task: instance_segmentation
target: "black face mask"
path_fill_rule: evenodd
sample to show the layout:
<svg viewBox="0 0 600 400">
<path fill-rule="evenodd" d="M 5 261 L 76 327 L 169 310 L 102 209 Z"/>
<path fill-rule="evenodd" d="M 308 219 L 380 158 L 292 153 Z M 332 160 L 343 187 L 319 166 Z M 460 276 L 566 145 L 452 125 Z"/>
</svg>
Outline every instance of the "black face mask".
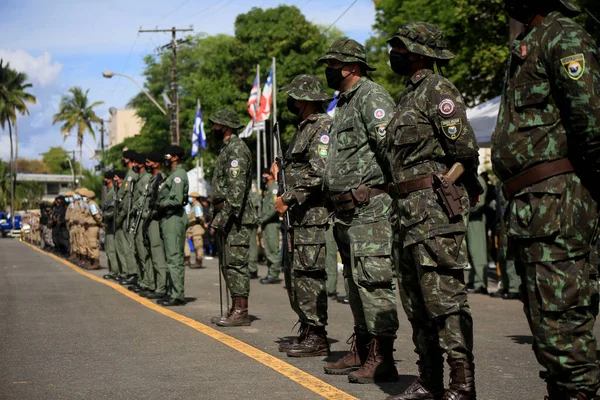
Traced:
<svg viewBox="0 0 600 400">
<path fill-rule="evenodd" d="M 263 191 L 267 189 L 268 178 L 264 176 L 262 176 L 261 179 L 261 188 Z"/>
<path fill-rule="evenodd" d="M 124 159 L 121 160 L 123 166 L 126 167 L 128 163 L 126 163 L 128 162 Z"/>
<path fill-rule="evenodd" d="M 153 172 L 153 168 L 151 166 L 145 165 L 144 167 L 146 171 L 146 172 L 151 173 Z"/>
<path fill-rule="evenodd" d="M 172 163 L 171 159 L 165 159 L 164 161 L 164 165 L 167 167 L 171 167 Z"/>
<path fill-rule="evenodd" d="M 103 186 L 108 186 L 108 181 L 103 181 Z"/>
<path fill-rule="evenodd" d="M 505 10 L 511 18 L 516 20 L 521 23 L 526 25 L 530 24 L 533 17 L 541 11 L 540 6 L 537 1 L 509 0 L 504 0 L 504 4 Z"/>
<path fill-rule="evenodd" d="M 288 109 L 291 113 L 295 115 L 299 115 L 301 111 L 301 109 L 295 105 L 295 99 L 291 97 L 288 97 L 286 104 Z"/>
<path fill-rule="evenodd" d="M 411 73 L 411 68 L 412 64 L 409 58 L 409 53 L 403 54 L 402 53 L 390 52 L 389 58 L 390 62 L 391 69 L 397 74 L 403 76 L 409 76 Z"/>
<path fill-rule="evenodd" d="M 137 166 L 133 166 L 132 169 L 134 172 L 139 173 L 141 168 L 139 167 L 141 166 L 135 165 Z"/>
<path fill-rule="evenodd" d="M 224 138 L 224 131 L 222 130 L 212 129 L 212 135 L 216 138 L 218 142 L 222 142 Z"/>
<path fill-rule="evenodd" d="M 347 77 L 344 77 L 342 72 L 342 68 L 336 69 L 332 69 L 334 68 L 327 67 L 325 71 L 325 73 L 327 81 L 329 88 L 336 90 L 340 88 L 341 84 L 345 79 Z"/>
</svg>

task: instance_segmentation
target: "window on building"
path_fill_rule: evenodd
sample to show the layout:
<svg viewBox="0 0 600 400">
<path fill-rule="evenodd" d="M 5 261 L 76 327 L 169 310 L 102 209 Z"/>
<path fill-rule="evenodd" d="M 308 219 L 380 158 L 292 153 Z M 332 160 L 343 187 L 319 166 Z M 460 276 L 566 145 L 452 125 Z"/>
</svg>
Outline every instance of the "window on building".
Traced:
<svg viewBox="0 0 600 400">
<path fill-rule="evenodd" d="M 46 193 L 50 195 L 58 195 L 60 191 L 60 184 L 58 183 L 47 183 L 46 185 L 47 191 Z"/>
</svg>

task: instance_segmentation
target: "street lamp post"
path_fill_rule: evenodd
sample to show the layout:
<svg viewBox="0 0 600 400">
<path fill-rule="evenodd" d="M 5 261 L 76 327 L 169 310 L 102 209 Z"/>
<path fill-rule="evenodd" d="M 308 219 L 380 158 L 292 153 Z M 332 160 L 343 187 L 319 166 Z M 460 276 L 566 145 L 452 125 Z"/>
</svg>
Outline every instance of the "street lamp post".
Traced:
<svg viewBox="0 0 600 400">
<path fill-rule="evenodd" d="M 142 90 L 142 91 L 153 103 L 166 117 L 167 113 L 149 93 L 136 81 L 131 77 L 127 75 L 119 73 L 114 72 L 109 70 L 105 70 L 102 74 L 105 78 L 109 79 L 113 77 L 114 76 L 119 76 L 124 77 L 130 80 L 131 81 Z"/>
</svg>

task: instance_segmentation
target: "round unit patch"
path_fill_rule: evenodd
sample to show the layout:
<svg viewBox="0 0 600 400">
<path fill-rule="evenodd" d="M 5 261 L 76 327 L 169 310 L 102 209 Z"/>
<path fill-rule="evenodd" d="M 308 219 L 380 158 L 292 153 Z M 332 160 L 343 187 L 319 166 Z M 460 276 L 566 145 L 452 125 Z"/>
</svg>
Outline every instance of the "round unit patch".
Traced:
<svg viewBox="0 0 600 400">
<path fill-rule="evenodd" d="M 277 195 L 278 191 L 277 189 L 273 189 L 272 192 L 273 195 Z"/>
<path fill-rule="evenodd" d="M 238 167 L 239 163 L 238 160 L 235 160 L 231 161 L 231 167 L 236 168 L 234 167 Z"/>
<path fill-rule="evenodd" d="M 450 118 L 451 117 L 455 114 L 456 110 L 456 106 L 454 102 L 450 99 L 444 99 L 439 103 L 438 107 L 438 111 L 441 116 L 446 118 Z"/>
<path fill-rule="evenodd" d="M 132 178 L 130 175 L 127 179 L 128 183 L 129 182 L 133 179 Z"/>
<path fill-rule="evenodd" d="M 174 182 L 177 183 L 181 183 L 182 179 L 181 181 L 181 178 L 177 177 L 175 179 L 174 177 Z"/>
<path fill-rule="evenodd" d="M 374 117 L 378 119 L 381 119 L 385 117 L 386 113 L 384 109 L 379 108 L 374 111 Z"/>
<path fill-rule="evenodd" d="M 326 134 L 322 134 L 319 139 L 320 143 L 324 144 L 328 144 L 330 140 L 329 136 Z"/>
</svg>

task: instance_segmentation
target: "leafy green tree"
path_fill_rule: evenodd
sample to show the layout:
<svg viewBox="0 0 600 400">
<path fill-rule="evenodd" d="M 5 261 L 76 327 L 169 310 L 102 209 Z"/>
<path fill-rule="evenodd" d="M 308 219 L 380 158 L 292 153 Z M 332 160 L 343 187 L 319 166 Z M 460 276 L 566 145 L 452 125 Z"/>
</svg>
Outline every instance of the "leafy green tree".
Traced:
<svg viewBox="0 0 600 400">
<path fill-rule="evenodd" d="M 341 36 L 339 30 L 334 29 L 322 34 L 322 28 L 306 20 L 298 8 L 284 5 L 269 9 L 252 8 L 247 14 L 238 15 L 235 24 L 235 36 L 219 35 L 206 38 L 190 37 L 188 42 L 180 47 L 178 53 L 180 116 L 180 145 L 191 152 L 191 134 L 198 101 L 200 98 L 207 132 L 207 149 L 203 154 L 205 168 L 209 176 L 221 146 L 211 135 L 208 117 L 221 108 L 229 108 L 237 111 L 244 125 L 251 119 L 246 110 L 247 101 L 256 73 L 256 65 L 260 63 L 261 87 L 271 66 L 271 59 L 275 56 L 277 63 L 277 86 L 280 87 L 290 82 L 296 74 L 307 73 L 316 74 L 324 80 L 324 68 L 315 61 L 324 54 L 333 39 Z M 161 149 L 169 144 L 169 122 L 141 92 L 129 102 L 129 106 L 137 109 L 137 114 L 145 121 L 140 135 L 125 140 L 121 145 L 112 147 L 108 152 L 107 163 L 116 163 L 120 159 L 122 149 L 126 147 L 145 152 Z M 162 93 L 169 90 L 170 76 L 169 70 L 171 59 L 167 53 L 159 56 L 146 56 L 145 87 L 155 97 L 160 97 Z M 278 118 L 284 138 L 284 145 L 291 137 L 296 127 L 296 118 L 286 108 L 286 95 L 277 95 Z M 256 138 L 245 139 L 254 154 L 256 146 Z M 194 160 L 188 160 L 185 167 L 191 167 Z"/>
<path fill-rule="evenodd" d="M 52 173 L 48 167 L 42 160 L 33 159 L 20 158 L 16 160 L 16 165 L 18 173 L 39 174 L 47 174 Z"/>
<path fill-rule="evenodd" d="M 0 159 L 0 211 L 6 211 L 10 204 L 10 197 L 9 195 L 11 191 L 10 167 L 8 163 Z"/>
<path fill-rule="evenodd" d="M 11 215 L 14 215 L 15 171 L 14 161 L 18 156 L 18 141 L 17 114 L 26 115 L 30 114 L 26 103 L 35 104 L 37 99 L 32 95 L 25 91 L 33 86 L 27 82 L 27 75 L 10 68 L 9 63 L 5 63 L 0 59 L 0 125 L 4 130 L 8 124 L 10 146 L 11 186 Z M 13 154 L 13 139 L 12 130 L 13 126 L 15 131 L 15 154 Z"/>
<path fill-rule="evenodd" d="M 45 189 L 45 185 L 41 183 L 37 182 L 28 182 L 18 182 L 15 192 L 15 199 L 16 209 L 25 210 L 30 209 L 34 209 L 38 207 L 44 193 Z"/>
<path fill-rule="evenodd" d="M 95 140 L 95 135 L 92 123 L 99 123 L 100 119 L 95 113 L 94 108 L 104 103 L 99 101 L 90 104 L 88 97 L 89 89 L 84 92 L 80 87 L 73 87 L 68 90 L 68 95 L 62 96 L 58 112 L 53 116 L 53 125 L 57 123 L 62 123 L 61 130 L 64 140 L 74 130 L 76 130 L 77 136 L 77 143 L 80 155 L 79 159 L 82 160 L 82 149 L 84 137 L 86 132 Z M 81 164 L 80 166 L 80 175 L 81 173 Z"/>
<path fill-rule="evenodd" d="M 89 170 L 85 169 L 83 173 L 83 177 L 80 183 L 80 186 L 92 191 L 95 193 L 96 199 L 95 197 L 96 202 L 100 203 L 101 195 L 102 191 L 103 175 L 96 175 L 94 171 Z"/>
<path fill-rule="evenodd" d="M 49 169 L 51 174 L 71 175 L 72 173 L 71 168 L 67 159 L 72 158 L 71 154 L 62 147 L 57 146 L 55 147 L 50 147 L 50 149 L 44 153 L 42 153 L 42 160 Z M 76 171 L 80 170 L 80 163 L 76 161 L 73 167 Z"/>
</svg>

